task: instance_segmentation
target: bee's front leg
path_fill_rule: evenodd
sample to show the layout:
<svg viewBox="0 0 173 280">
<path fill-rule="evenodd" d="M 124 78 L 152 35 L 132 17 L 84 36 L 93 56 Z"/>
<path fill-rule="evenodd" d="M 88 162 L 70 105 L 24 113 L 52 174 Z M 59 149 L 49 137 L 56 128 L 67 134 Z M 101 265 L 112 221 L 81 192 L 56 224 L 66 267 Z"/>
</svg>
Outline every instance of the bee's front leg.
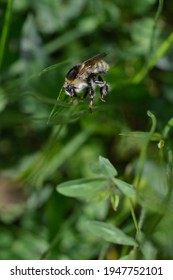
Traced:
<svg viewBox="0 0 173 280">
<path fill-rule="evenodd" d="M 72 103 L 73 95 L 71 95 L 70 98 L 70 103 Z"/>
<path fill-rule="evenodd" d="M 73 89 L 70 94 L 70 103 L 72 103 L 72 101 L 73 97 L 77 97 L 77 95 L 75 89 Z"/>
</svg>

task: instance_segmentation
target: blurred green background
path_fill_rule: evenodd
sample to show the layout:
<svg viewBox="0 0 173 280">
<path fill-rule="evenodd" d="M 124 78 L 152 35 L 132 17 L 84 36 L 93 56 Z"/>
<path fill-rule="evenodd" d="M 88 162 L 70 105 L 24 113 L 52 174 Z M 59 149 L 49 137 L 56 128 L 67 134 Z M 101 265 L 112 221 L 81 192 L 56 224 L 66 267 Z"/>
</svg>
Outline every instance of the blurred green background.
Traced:
<svg viewBox="0 0 173 280">
<path fill-rule="evenodd" d="M 141 0 L 82 0 L 21 0 L 0 0 L 0 135 L 0 259 L 117 259 L 125 257 L 141 259 L 173 259 L 173 210 L 172 179 L 172 136 L 171 132 L 173 112 L 173 48 L 172 21 L 173 1 Z M 140 245 L 134 256 L 132 247 L 105 241 L 87 228 L 87 221 L 95 220 L 113 224 L 132 237 L 137 236 L 127 197 L 122 194 L 118 194 L 117 210 L 112 205 L 110 198 L 104 195 L 90 199 L 78 199 L 60 194 L 56 191 L 57 184 L 80 178 L 90 178 L 100 155 L 108 159 L 118 171 L 118 177 L 137 188 L 137 195 L 133 202 L 133 208 L 141 229 L 137 239 Z M 99 101 L 99 94 L 96 94 L 92 115 L 88 109 L 89 99 L 83 102 L 79 99 L 74 100 L 72 106 L 63 91 L 59 96 L 67 72 L 71 67 L 103 51 L 107 53 L 105 60 L 110 64 L 110 72 L 104 77 L 111 87 L 105 103 Z M 148 110 L 153 113 L 152 118 L 147 115 Z"/>
</svg>

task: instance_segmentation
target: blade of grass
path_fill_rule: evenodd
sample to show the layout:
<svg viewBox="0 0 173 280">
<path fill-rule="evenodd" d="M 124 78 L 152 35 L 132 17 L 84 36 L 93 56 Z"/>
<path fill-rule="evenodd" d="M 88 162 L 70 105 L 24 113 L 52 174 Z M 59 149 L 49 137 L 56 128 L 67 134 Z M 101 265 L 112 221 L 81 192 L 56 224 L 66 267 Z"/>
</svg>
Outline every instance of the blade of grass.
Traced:
<svg viewBox="0 0 173 280">
<path fill-rule="evenodd" d="M 157 23 L 162 12 L 163 8 L 164 0 L 159 0 L 158 9 L 157 8 L 156 14 L 154 20 L 153 28 L 152 30 L 150 44 L 148 54 L 148 62 L 152 54 L 154 49 L 156 32 Z"/>
<path fill-rule="evenodd" d="M 42 151 L 35 155 L 31 163 L 18 175 L 17 179 L 21 180 L 25 182 L 29 182 L 35 186 L 35 187 L 40 188 L 46 179 L 51 177 L 58 168 L 76 152 L 90 136 L 93 132 L 96 126 L 91 126 L 82 131 L 74 137 L 60 150 L 57 144 L 59 134 L 63 126 L 63 124 L 55 128 L 55 132 L 51 136 L 48 142 L 42 149 Z"/>
<path fill-rule="evenodd" d="M 14 91 L 14 89 L 19 87 L 21 83 L 28 82 L 41 76 L 50 71 L 60 68 L 61 66 L 66 64 L 69 63 L 69 60 L 63 60 L 65 61 L 61 61 L 56 64 L 51 65 L 45 68 L 39 72 L 35 73 L 31 75 L 26 78 L 27 77 L 22 77 L 10 80 L 8 86 L 6 87 L 6 91 L 9 91 L 13 89 Z"/>
<path fill-rule="evenodd" d="M 3 60 L 5 47 L 7 39 L 9 27 L 10 23 L 12 7 L 13 3 L 13 0 L 8 0 L 5 16 L 2 30 L 0 42 L 0 68 L 1 70 Z"/>
<path fill-rule="evenodd" d="M 146 75 L 156 64 L 159 59 L 164 56 L 164 55 L 172 45 L 173 43 L 173 31 L 169 36 L 161 45 L 154 54 L 151 58 L 148 64 L 148 65 L 141 69 L 141 71 L 136 74 L 132 79 L 131 82 L 137 84 L 141 82 Z"/>
<path fill-rule="evenodd" d="M 51 118 L 52 118 L 57 107 L 57 104 L 55 104 L 52 109 L 52 111 L 51 111 L 47 121 L 47 124 L 49 124 L 51 120 Z M 60 90 L 60 91 L 57 98 L 57 102 L 58 102 L 63 90 L 63 86 Z"/>
</svg>

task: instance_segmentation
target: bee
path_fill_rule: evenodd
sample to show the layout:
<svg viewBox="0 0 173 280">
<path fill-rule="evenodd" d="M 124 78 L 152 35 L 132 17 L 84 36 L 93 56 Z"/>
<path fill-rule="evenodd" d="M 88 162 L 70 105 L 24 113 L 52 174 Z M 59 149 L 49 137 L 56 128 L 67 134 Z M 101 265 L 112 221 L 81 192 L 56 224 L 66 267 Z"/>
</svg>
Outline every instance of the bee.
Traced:
<svg viewBox="0 0 173 280">
<path fill-rule="evenodd" d="M 106 56 L 106 53 L 103 52 L 85 61 L 81 64 L 76 65 L 71 68 L 67 74 L 65 79 L 64 88 L 66 94 L 70 96 L 70 102 L 72 102 L 73 97 L 77 97 L 77 94 L 84 90 L 85 88 L 85 92 L 83 98 L 83 99 L 89 96 L 90 101 L 89 105 L 90 109 L 91 109 L 93 105 L 93 101 L 95 94 L 95 88 L 98 87 L 100 88 L 100 98 L 102 101 L 106 101 L 104 99 L 108 92 L 108 84 L 102 79 L 101 74 L 105 74 L 109 71 L 109 66 L 102 58 Z"/>
</svg>

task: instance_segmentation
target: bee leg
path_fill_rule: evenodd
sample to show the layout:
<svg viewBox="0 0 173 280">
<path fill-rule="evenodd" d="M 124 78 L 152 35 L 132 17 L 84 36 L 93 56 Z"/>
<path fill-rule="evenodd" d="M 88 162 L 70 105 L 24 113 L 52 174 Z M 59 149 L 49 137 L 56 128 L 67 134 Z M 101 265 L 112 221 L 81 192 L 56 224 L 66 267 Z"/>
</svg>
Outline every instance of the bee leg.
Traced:
<svg viewBox="0 0 173 280">
<path fill-rule="evenodd" d="M 105 84 L 105 82 L 100 75 L 98 75 L 97 80 L 94 82 L 99 86 L 101 86 Z"/>
<path fill-rule="evenodd" d="M 73 95 L 71 95 L 70 98 L 70 103 L 72 103 Z"/>
<path fill-rule="evenodd" d="M 99 74 L 98 79 L 97 85 L 100 87 L 100 99 L 105 102 L 104 97 L 107 95 L 108 91 L 108 87 L 107 83 L 103 80 L 101 76 Z"/>
<path fill-rule="evenodd" d="M 105 83 L 103 87 L 100 88 L 100 97 L 103 102 L 105 102 L 105 99 L 104 99 L 108 92 L 108 85 Z"/>
<path fill-rule="evenodd" d="M 90 111 L 92 114 L 92 110 L 94 95 L 94 91 L 92 87 L 87 88 L 89 89 L 88 93 L 90 97 L 90 101 L 89 106 Z"/>
<path fill-rule="evenodd" d="M 100 99 L 105 102 L 104 97 L 107 95 L 108 87 L 106 83 L 102 78 L 100 75 L 99 75 L 97 79 L 97 80 L 94 81 L 95 85 L 99 86 L 100 88 Z"/>
<path fill-rule="evenodd" d="M 73 90 L 70 95 L 70 103 L 72 103 L 72 101 L 73 97 L 77 97 L 77 95 L 74 89 Z"/>
</svg>

